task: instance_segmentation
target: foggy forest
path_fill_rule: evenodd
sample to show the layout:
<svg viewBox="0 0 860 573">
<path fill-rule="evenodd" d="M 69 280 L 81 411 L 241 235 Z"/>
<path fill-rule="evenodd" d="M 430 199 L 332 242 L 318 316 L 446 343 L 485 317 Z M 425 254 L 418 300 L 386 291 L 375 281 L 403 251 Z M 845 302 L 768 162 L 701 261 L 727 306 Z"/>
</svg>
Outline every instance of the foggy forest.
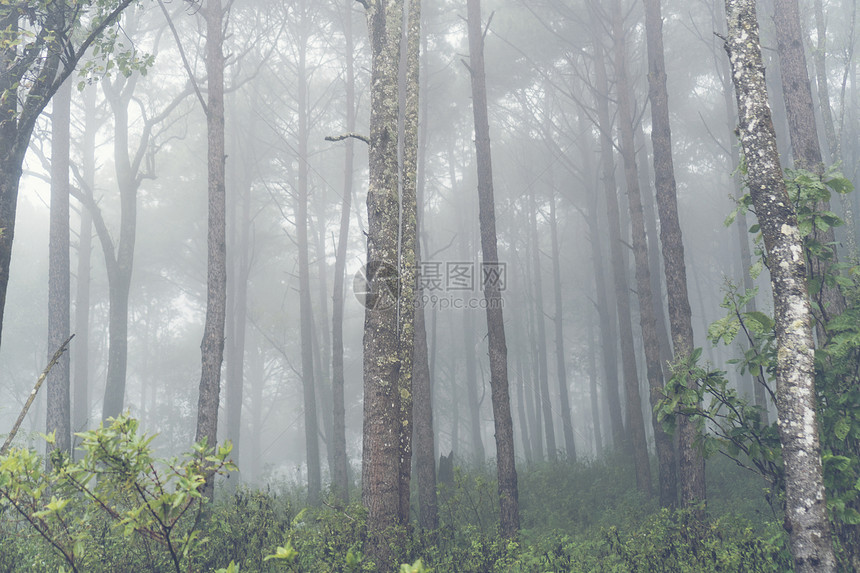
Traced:
<svg viewBox="0 0 860 573">
<path fill-rule="evenodd" d="M 0 572 L 398 571 L 403 572 L 860 572 L 860 199 L 860 68 L 857 0 L 1 0 L 0 5 L 0 396 Z"/>
</svg>

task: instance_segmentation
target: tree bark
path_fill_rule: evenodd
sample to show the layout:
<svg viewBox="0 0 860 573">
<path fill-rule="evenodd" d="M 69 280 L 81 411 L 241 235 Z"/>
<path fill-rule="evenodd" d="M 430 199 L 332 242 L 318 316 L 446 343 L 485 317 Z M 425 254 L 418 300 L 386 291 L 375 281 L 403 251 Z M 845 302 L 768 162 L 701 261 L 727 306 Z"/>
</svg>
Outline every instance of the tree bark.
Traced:
<svg viewBox="0 0 860 573">
<path fill-rule="evenodd" d="M 814 379 L 814 344 L 803 247 L 794 210 L 785 187 L 768 105 L 754 0 L 726 0 L 728 35 L 726 46 L 731 66 L 739 113 L 739 132 L 748 167 L 749 187 L 764 239 L 773 290 L 777 343 L 777 402 L 779 431 L 785 469 L 786 491 L 786 522 L 797 573 L 832 571 L 836 569 L 827 515 L 816 410 Z"/>
<path fill-rule="evenodd" d="M 409 526 L 410 506 L 413 418 L 413 365 L 417 270 L 417 179 L 418 157 L 419 91 L 420 14 L 420 0 L 410 0 L 405 5 L 403 15 L 405 57 L 403 63 L 406 69 L 401 71 L 403 100 L 402 117 L 402 142 L 400 174 L 401 182 L 400 206 L 399 269 L 398 321 L 399 341 L 399 392 L 401 397 L 399 430 L 400 450 L 400 523 Z"/>
<path fill-rule="evenodd" d="M 604 171 L 604 182 L 606 195 L 609 230 L 610 255 L 613 267 L 614 289 L 621 345 L 624 385 L 626 393 L 627 433 L 625 437 L 626 449 L 633 458 L 637 487 L 642 493 L 651 494 L 651 478 L 648 457 L 634 346 L 629 293 L 625 268 L 617 190 L 614 186 L 610 187 L 607 182 L 614 183 L 614 174 L 609 181 Z M 601 143 L 601 150 L 610 150 L 612 146 L 611 137 L 611 126 L 606 95 L 598 95 L 598 110 L 601 134 L 606 141 Z M 601 94 L 608 94 L 603 53 L 603 48 L 599 41 L 595 41 L 595 55 L 598 89 Z M 595 20 L 595 30 L 601 25 Z M 619 25 L 613 22 L 613 29 Z M 605 156 L 602 161 L 610 161 Z"/>
<path fill-rule="evenodd" d="M 662 33 L 662 18 L 660 0 L 645 0 L 646 28 L 649 69 L 649 94 L 652 116 L 652 141 L 658 213 L 660 220 L 661 240 L 667 289 L 670 326 L 675 361 L 684 360 L 693 350 L 694 344 L 691 311 L 688 294 L 683 240 L 678 213 L 669 117 L 667 81 L 665 67 Z M 679 425 L 679 444 L 681 495 L 681 503 L 689 505 L 706 500 L 704 458 L 694 445 L 696 438 L 696 428 L 686 418 L 682 418 Z M 661 491 L 661 499 L 675 499 L 675 492 Z M 655 430 L 659 425 L 654 417 Z"/>
<path fill-rule="evenodd" d="M 75 306 L 75 321 L 74 376 L 72 432 L 82 432 L 89 422 L 90 410 L 89 374 L 90 308 L 90 285 L 93 225 L 90 210 L 83 204 L 80 209 L 80 226 L 78 236 Z M 95 112 L 95 86 L 89 86 L 83 93 L 85 117 L 82 151 L 82 185 L 89 189 L 93 189 L 95 178 L 95 136 L 97 130 Z M 79 440 L 73 436 L 73 447 Z"/>
<path fill-rule="evenodd" d="M 348 243 L 354 178 L 355 139 L 349 137 L 345 142 L 344 180 L 338 239 L 336 250 L 333 286 L 332 311 L 332 390 L 333 430 L 329 446 L 333 451 L 331 473 L 333 494 L 345 504 L 349 502 L 349 464 L 346 450 L 344 353 L 343 336 L 344 290 L 344 276 Z M 347 4 L 344 13 L 344 30 L 346 69 L 345 91 L 346 95 L 346 128 L 349 133 L 355 132 L 355 103 L 354 42 L 352 32 L 352 8 Z"/>
<path fill-rule="evenodd" d="M 51 198 L 49 244 L 48 345 L 49 358 L 69 338 L 70 324 L 70 239 L 69 216 L 69 189 L 71 80 L 62 85 L 54 99 L 51 120 L 52 129 L 51 142 Z M 57 449 L 68 453 L 71 448 L 70 377 L 70 362 L 68 352 L 63 354 L 47 376 L 47 400 L 46 433 L 56 432 L 54 444 L 48 444 L 48 450 Z"/>
<path fill-rule="evenodd" d="M 484 271 L 500 263 L 498 257 L 489 127 L 487 104 L 480 0 L 467 0 L 469 54 L 478 174 L 479 214 L 483 260 L 482 277 L 484 294 L 487 305 L 487 319 L 491 393 L 494 417 L 501 533 L 504 538 L 516 538 L 519 528 L 518 495 L 514 448 L 513 429 L 508 384 L 507 352 L 500 285 L 497 280 L 484 280 Z"/>
<path fill-rule="evenodd" d="M 368 509 L 368 552 L 381 570 L 392 568 L 395 560 L 390 545 L 400 523 L 400 468 L 401 399 L 400 394 L 400 340 L 398 309 L 400 255 L 399 118 L 399 99 L 398 86 L 404 0 L 373 0 L 365 3 L 372 56 L 371 72 L 369 170 L 366 276 L 368 280 L 363 342 L 364 358 L 364 414 L 362 472 L 363 502 Z"/>
<path fill-rule="evenodd" d="M 201 343 L 201 375 L 199 390 L 196 436 L 197 441 L 206 439 L 209 447 L 216 447 L 221 374 L 223 356 L 226 313 L 226 212 L 224 106 L 223 8 L 220 0 L 213 0 L 201 8 L 206 27 L 207 108 L 206 112 L 208 149 L 207 153 L 208 173 L 207 297 L 203 339 Z M 211 500 L 214 496 L 214 480 L 211 476 L 206 483 L 205 493 Z"/>
</svg>

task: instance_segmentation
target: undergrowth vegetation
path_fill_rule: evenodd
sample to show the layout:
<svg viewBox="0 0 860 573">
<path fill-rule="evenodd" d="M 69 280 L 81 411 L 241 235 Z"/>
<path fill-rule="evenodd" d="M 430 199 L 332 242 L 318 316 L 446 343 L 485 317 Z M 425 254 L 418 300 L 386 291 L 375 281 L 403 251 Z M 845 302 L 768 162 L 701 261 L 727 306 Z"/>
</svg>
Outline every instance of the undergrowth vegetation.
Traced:
<svg viewBox="0 0 860 573">
<path fill-rule="evenodd" d="M 183 460 L 153 460 L 149 437 L 137 435 L 135 421 L 122 417 L 109 426 L 88 434 L 91 447 L 85 458 L 75 463 L 55 455 L 52 469 L 44 471 L 44 461 L 30 451 L 14 450 L 0 462 L 0 570 L 12 572 L 101 571 L 254 571 L 353 572 L 378 570 L 363 553 L 366 512 L 358 501 L 342 508 L 333 499 L 316 508 L 305 507 L 303 490 L 274 487 L 256 489 L 220 487 L 217 501 L 210 506 L 194 490 L 208 472 L 228 470 L 224 447 L 213 453 L 198 444 Z M 440 529 L 432 532 L 411 531 L 408 545 L 396 549 L 405 571 L 481 572 L 790 571 L 792 565 L 778 517 L 764 501 L 762 479 L 718 457 L 709 464 L 710 519 L 702 524 L 688 512 L 662 509 L 636 491 L 633 475 L 623 456 L 597 461 L 540 465 L 520 468 L 522 531 L 517 542 L 503 540 L 497 533 L 497 495 L 491 467 L 456 468 L 453 486 L 440 485 Z M 71 483 L 74 478 L 86 484 L 87 492 Z"/>
</svg>

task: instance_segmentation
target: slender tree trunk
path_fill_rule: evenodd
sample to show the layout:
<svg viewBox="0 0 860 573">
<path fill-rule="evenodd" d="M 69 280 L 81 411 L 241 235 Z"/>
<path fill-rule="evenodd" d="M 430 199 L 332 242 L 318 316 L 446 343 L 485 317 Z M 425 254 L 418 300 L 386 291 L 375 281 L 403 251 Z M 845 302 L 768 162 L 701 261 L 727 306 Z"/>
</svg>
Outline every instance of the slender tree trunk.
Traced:
<svg viewBox="0 0 860 573">
<path fill-rule="evenodd" d="M 421 281 L 417 281 L 415 316 L 415 326 L 413 360 L 414 438 L 419 502 L 419 525 L 423 531 L 432 531 L 438 529 L 438 518 L 436 480 L 435 443 L 433 419 L 433 380 L 429 363 L 425 314 Z M 427 139 L 428 130 L 424 129 L 419 134 L 416 200 L 417 209 L 415 254 L 417 269 L 421 269 L 421 243 L 424 206 L 424 192 Z M 421 56 L 426 68 L 427 48 L 427 38 L 425 34 L 421 39 Z M 428 116 L 428 98 L 421 98 L 421 115 L 425 123 Z"/>
<path fill-rule="evenodd" d="M 481 419 L 478 398 L 478 387 L 476 357 L 476 333 L 474 317 L 470 310 L 463 313 L 463 345 L 465 372 L 464 380 L 466 389 L 469 416 L 472 462 L 479 467 L 484 463 L 485 453 L 481 435 Z"/>
<path fill-rule="evenodd" d="M 105 259 L 109 289 L 109 340 L 108 363 L 102 416 L 103 420 L 120 415 L 125 401 L 128 346 L 128 305 L 136 239 L 138 178 L 134 161 L 130 156 L 128 106 L 138 78 L 134 76 L 126 82 L 113 84 L 104 83 L 104 91 L 115 117 L 114 142 L 114 157 L 117 182 L 120 194 L 120 223 L 119 238 L 115 246 L 108 233 L 101 214 L 93 201 L 91 208 Z"/>
<path fill-rule="evenodd" d="M 298 49 L 298 143 L 298 183 L 296 191 L 296 229 L 299 263 L 300 323 L 302 376 L 308 486 L 308 503 L 315 506 L 320 502 L 321 476 L 315 377 L 313 355 L 313 322 L 309 271 L 308 232 L 308 119 L 307 92 L 309 88 L 306 69 L 306 42 L 302 41 Z M 304 16 L 308 8 L 305 4 L 302 9 L 304 23 L 302 27 L 305 31 L 307 22 Z"/>
<path fill-rule="evenodd" d="M 604 267 L 604 250 L 601 245 L 602 234 L 599 227 L 599 196 L 596 189 L 589 196 L 587 203 L 587 221 L 594 279 L 595 283 L 596 309 L 598 314 L 600 343 L 611 432 L 613 446 L 618 450 L 626 442 L 619 390 L 617 323 L 612 305 L 609 300 Z M 608 108 L 602 95 L 596 94 L 601 132 L 600 145 L 604 193 L 608 194 L 610 188 L 614 194 L 615 183 L 612 141 L 603 136 L 602 129 L 609 129 Z M 583 165 L 590 166 L 592 157 L 588 145 L 582 144 L 581 149 Z M 596 60 L 599 66 L 603 62 L 602 55 L 597 55 Z M 606 86 L 605 73 L 597 78 L 605 80 L 600 85 Z M 596 49 L 602 50 L 602 47 L 596 45 Z M 603 67 L 597 67 L 599 74 Z"/>
<path fill-rule="evenodd" d="M 667 324 L 666 308 L 664 302 L 661 267 L 660 244 L 657 226 L 658 216 L 655 210 L 655 198 L 647 165 L 648 157 L 643 126 L 641 122 L 635 132 L 636 147 L 641 158 L 639 173 L 639 178 L 646 232 L 650 276 L 660 354 L 664 377 L 670 376 L 668 366 L 672 361 L 672 346 Z"/>
<path fill-rule="evenodd" d="M 534 263 L 533 258 L 530 254 L 526 259 L 523 287 L 526 297 L 525 311 L 528 331 L 529 358 L 528 362 L 530 378 L 530 382 L 528 390 L 529 396 L 529 413 L 531 417 L 531 426 L 530 431 L 533 441 L 533 447 L 536 454 L 536 460 L 544 461 L 543 451 L 544 439 L 546 435 L 542 422 L 543 401 L 541 395 L 540 372 L 540 364 L 536 330 L 537 332 L 533 291 L 536 283 L 530 278 L 534 276 Z M 533 237 L 530 231 L 530 223 L 526 222 L 527 226 L 526 237 L 526 251 L 531 254 Z"/>
<path fill-rule="evenodd" d="M 531 237 L 531 246 L 530 253 L 533 271 L 531 275 L 533 279 L 534 296 L 533 298 L 534 308 L 533 312 L 537 345 L 535 354 L 538 370 L 538 382 L 540 386 L 542 411 L 547 449 L 547 459 L 551 462 L 557 461 L 557 447 L 555 439 L 552 406 L 552 401 L 550 397 L 548 379 L 548 365 L 546 333 L 544 314 L 541 256 L 537 228 L 536 213 L 537 209 L 533 189 L 528 194 L 528 207 L 529 229 Z"/>
<path fill-rule="evenodd" d="M 400 449 L 400 523 L 408 527 L 410 514 L 410 506 L 413 418 L 413 376 L 414 324 L 417 278 L 417 181 L 418 159 L 419 87 L 420 19 L 420 0 L 408 0 L 403 13 L 403 25 L 405 36 L 403 43 L 406 52 L 401 63 L 406 68 L 399 73 L 403 81 L 400 86 L 403 99 L 402 116 L 402 141 L 400 175 L 401 185 L 400 203 L 399 272 L 398 320 L 400 369 L 399 374 L 399 392 L 401 397 L 399 433 Z"/>
<path fill-rule="evenodd" d="M 76 278 L 75 318 L 74 377 L 72 432 L 82 432 L 88 424 L 90 413 L 89 384 L 89 350 L 90 284 L 93 225 L 89 209 L 82 205 L 80 209 L 80 221 Z M 91 86 L 83 91 L 85 118 L 82 151 L 82 167 L 83 185 L 92 191 L 95 178 L 95 138 L 96 132 L 95 101 L 95 88 Z M 77 445 L 78 439 L 73 436 L 73 443 Z"/>
<path fill-rule="evenodd" d="M 797 573 L 836 571 L 827 513 L 816 412 L 814 381 L 814 344 L 803 248 L 793 207 L 786 191 L 767 100 L 754 0 L 726 0 L 728 35 L 726 46 L 731 65 L 740 119 L 739 132 L 748 167 L 749 187 L 764 239 L 773 289 L 777 342 L 777 404 L 786 483 L 786 521 Z"/>
<path fill-rule="evenodd" d="M 226 414 L 227 418 L 226 437 L 233 443 L 232 458 L 241 471 L 241 451 L 240 447 L 242 423 L 242 412 L 244 400 L 244 380 L 245 348 L 247 324 L 247 303 L 248 285 L 251 263 L 251 188 L 250 173 L 245 173 L 243 180 L 236 188 L 242 194 L 234 199 L 234 211 L 241 211 L 233 220 L 234 227 L 238 227 L 238 237 L 232 244 L 236 252 L 234 268 L 231 273 L 233 287 L 229 299 L 232 303 L 232 309 L 227 318 L 232 334 L 227 335 L 227 364 L 225 383 L 227 395 Z M 243 161 L 246 170 L 248 165 L 247 161 Z"/>
<path fill-rule="evenodd" d="M 588 319 L 587 324 L 588 350 L 588 368 L 591 414 L 592 424 L 594 439 L 595 454 L 599 457 L 602 453 L 604 448 L 602 433 L 600 409 L 600 401 L 598 393 L 598 383 L 596 359 L 596 353 L 593 328 L 593 322 Z"/>
<path fill-rule="evenodd" d="M 654 153 L 654 165 L 658 212 L 660 217 L 661 239 L 667 288 L 670 325 L 675 361 L 688 357 L 694 348 L 691 312 L 688 295 L 683 241 L 678 214 L 668 107 L 668 98 L 662 36 L 662 20 L 660 0 L 645 0 L 649 71 L 649 96 L 652 114 L 652 142 Z M 704 458 L 695 447 L 696 429 L 686 418 L 682 418 L 679 427 L 679 441 L 681 500 L 684 505 L 706 500 Z M 666 495 L 676 499 L 676 493 L 666 491 Z M 659 426 L 654 419 L 655 429 Z"/>
<path fill-rule="evenodd" d="M 467 0 L 468 28 L 471 80 L 478 172 L 479 208 L 483 265 L 481 274 L 487 309 L 488 341 L 492 400 L 495 430 L 501 533 L 504 538 L 516 538 L 519 528 L 518 495 L 513 433 L 508 383 L 507 353 L 501 295 L 499 281 L 491 276 L 486 278 L 485 274 L 500 264 L 498 256 L 487 101 L 480 0 Z"/>
<path fill-rule="evenodd" d="M 553 189 L 550 198 L 550 224 L 552 253 L 555 314 L 554 318 L 556 350 L 556 370 L 559 387 L 560 406 L 567 457 L 571 461 L 576 461 L 576 448 L 574 438 L 565 360 L 561 274 L 561 259 L 559 246 L 555 194 Z"/>
<path fill-rule="evenodd" d="M 226 315 L 226 212 L 224 106 L 224 84 L 223 27 L 224 15 L 221 0 L 213 0 L 201 8 L 206 26 L 207 107 L 206 112 L 208 150 L 207 154 L 208 172 L 207 299 L 203 339 L 201 343 L 201 376 L 199 388 L 196 437 L 197 442 L 206 438 L 209 448 L 216 446 L 221 374 L 224 345 L 224 334 Z M 205 493 L 210 499 L 214 497 L 214 480 L 210 477 L 207 481 Z"/>
<path fill-rule="evenodd" d="M 51 148 L 51 196 L 49 252 L 48 349 L 49 359 L 69 336 L 70 326 L 70 240 L 69 217 L 69 177 L 71 81 L 67 81 L 59 89 L 53 101 Z M 47 448 L 69 452 L 71 447 L 70 380 L 70 362 L 68 352 L 63 354 L 47 376 L 47 401 L 46 434 L 56 432 L 55 442 Z"/>
<path fill-rule="evenodd" d="M 620 1 L 616 0 L 613 27 L 615 54 L 615 67 L 618 96 L 620 141 L 625 174 L 632 232 L 632 244 L 635 264 L 636 288 L 639 304 L 640 325 L 642 333 L 648 383 L 652 408 L 663 396 L 663 375 L 652 291 L 644 218 L 635 153 L 633 106 L 631 100 L 632 94 L 627 75 L 627 61 L 625 33 Z M 675 460 L 672 441 L 652 416 L 654 422 L 655 440 L 658 456 L 661 505 L 673 506 L 676 498 Z M 634 395 L 628 387 L 628 413 L 633 414 L 636 408 L 641 416 L 641 402 L 638 398 L 638 383 Z M 645 463 L 647 468 L 647 446 L 645 452 Z M 638 445 L 634 455 L 639 455 Z"/>
<path fill-rule="evenodd" d="M 332 311 L 332 390 L 333 430 L 329 446 L 332 451 L 332 467 L 330 468 L 333 494 L 345 504 L 349 502 L 349 464 L 346 450 L 344 356 L 343 334 L 344 292 L 344 277 L 349 234 L 354 176 L 355 139 L 348 138 L 345 142 L 344 180 L 338 240 L 336 250 L 333 286 Z M 347 132 L 351 133 L 355 132 L 355 104 L 354 43 L 352 33 L 352 8 L 347 5 L 344 11 L 344 30 L 346 65 L 346 122 Z"/>
<path fill-rule="evenodd" d="M 518 418 L 521 435 L 521 439 L 526 460 L 528 464 L 532 464 L 534 460 L 528 430 L 529 424 L 524 401 L 527 394 L 523 388 L 524 384 L 521 358 L 518 354 L 516 367 L 517 377 L 516 389 L 517 393 L 517 404 Z"/>
<path fill-rule="evenodd" d="M 626 391 L 627 431 L 626 441 L 627 450 L 633 457 L 637 486 L 640 491 L 650 494 L 651 486 L 651 477 L 649 465 L 634 346 L 629 293 L 625 268 L 617 190 L 614 185 L 614 173 L 610 180 L 604 171 L 604 179 L 609 227 L 610 254 L 613 268 L 614 288 L 620 334 L 624 383 Z M 601 143 L 601 151 L 610 151 L 612 145 L 610 137 L 611 127 L 606 99 L 606 95 L 598 95 L 598 107 L 601 135 L 607 140 Z M 595 59 L 599 94 L 607 94 L 606 88 L 607 84 L 601 43 L 595 41 Z M 611 161 L 605 155 L 602 161 Z"/>
</svg>

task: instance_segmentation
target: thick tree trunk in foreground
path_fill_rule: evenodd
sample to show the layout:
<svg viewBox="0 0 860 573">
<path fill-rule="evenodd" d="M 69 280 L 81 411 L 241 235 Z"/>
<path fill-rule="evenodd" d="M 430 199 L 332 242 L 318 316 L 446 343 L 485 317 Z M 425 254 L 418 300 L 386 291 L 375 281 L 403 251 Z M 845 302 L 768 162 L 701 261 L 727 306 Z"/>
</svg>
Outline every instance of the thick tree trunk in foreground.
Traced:
<svg viewBox="0 0 860 573">
<path fill-rule="evenodd" d="M 749 187 L 765 243 L 773 291 L 777 341 L 777 409 L 786 480 L 786 522 L 797 573 L 835 571 L 835 563 L 826 508 L 817 420 L 814 381 L 814 344 L 803 247 L 793 207 L 788 197 L 779 160 L 767 98 L 754 0 L 726 0 L 728 35 L 726 47 L 730 60 L 738 105 L 740 138 L 748 165 Z"/>
<path fill-rule="evenodd" d="M 202 364 L 198 404 L 196 440 L 207 439 L 209 448 L 216 446 L 221 374 L 223 357 L 226 310 L 226 203 L 225 176 L 224 98 L 223 13 L 221 0 L 211 0 L 201 8 L 206 24 L 206 63 L 208 95 L 206 114 L 208 147 L 207 159 L 208 167 L 207 301 L 203 338 L 201 344 L 201 358 Z M 211 477 L 207 482 L 206 493 L 211 499 L 214 495 L 214 484 Z"/>
<path fill-rule="evenodd" d="M 479 216 L 480 221 L 483 265 L 481 276 L 487 308 L 487 317 L 491 394 L 494 418 L 500 511 L 501 535 L 506 538 L 516 538 L 519 528 L 517 476 L 515 464 L 513 431 L 508 384 L 507 353 L 500 286 L 497 275 L 486 276 L 487 271 L 497 271 L 500 263 L 498 257 L 489 127 L 486 92 L 480 0 L 467 0 L 468 28 L 471 82 L 478 170 Z"/>
<path fill-rule="evenodd" d="M 404 0 L 376 0 L 365 4 L 372 56 L 370 110 L 369 182 L 367 197 L 368 216 L 366 274 L 368 280 L 363 341 L 364 361 L 364 411 L 362 473 L 363 503 L 368 509 L 368 551 L 381 571 L 394 567 L 395 556 L 390 551 L 402 534 L 401 512 L 401 422 L 399 300 L 400 241 L 399 132 L 399 71 L 404 8 Z"/>
<path fill-rule="evenodd" d="M 668 304 L 674 357 L 676 361 L 690 356 L 694 346 L 690 307 L 688 295 L 683 240 L 678 214 L 668 106 L 668 96 L 663 47 L 662 20 L 660 0 L 645 0 L 646 29 L 649 67 L 649 95 L 652 117 L 652 138 L 657 204 L 660 221 L 661 239 L 668 298 Z M 694 445 L 696 429 L 686 418 L 682 418 L 679 427 L 679 443 L 681 498 L 683 504 L 692 504 L 706 499 L 704 459 Z M 674 499 L 674 493 L 661 491 L 661 500 L 665 497 Z M 658 425 L 655 418 L 655 431 Z"/>
<path fill-rule="evenodd" d="M 69 336 L 70 324 L 70 239 L 69 216 L 69 176 L 71 81 L 67 81 L 61 87 L 54 99 L 51 120 L 52 129 L 51 146 L 51 198 L 49 254 L 48 346 L 49 360 Z M 56 442 L 48 448 L 69 452 L 71 445 L 70 395 L 70 366 L 69 353 L 64 353 L 47 377 L 47 402 L 46 433 L 56 432 Z"/>
</svg>

